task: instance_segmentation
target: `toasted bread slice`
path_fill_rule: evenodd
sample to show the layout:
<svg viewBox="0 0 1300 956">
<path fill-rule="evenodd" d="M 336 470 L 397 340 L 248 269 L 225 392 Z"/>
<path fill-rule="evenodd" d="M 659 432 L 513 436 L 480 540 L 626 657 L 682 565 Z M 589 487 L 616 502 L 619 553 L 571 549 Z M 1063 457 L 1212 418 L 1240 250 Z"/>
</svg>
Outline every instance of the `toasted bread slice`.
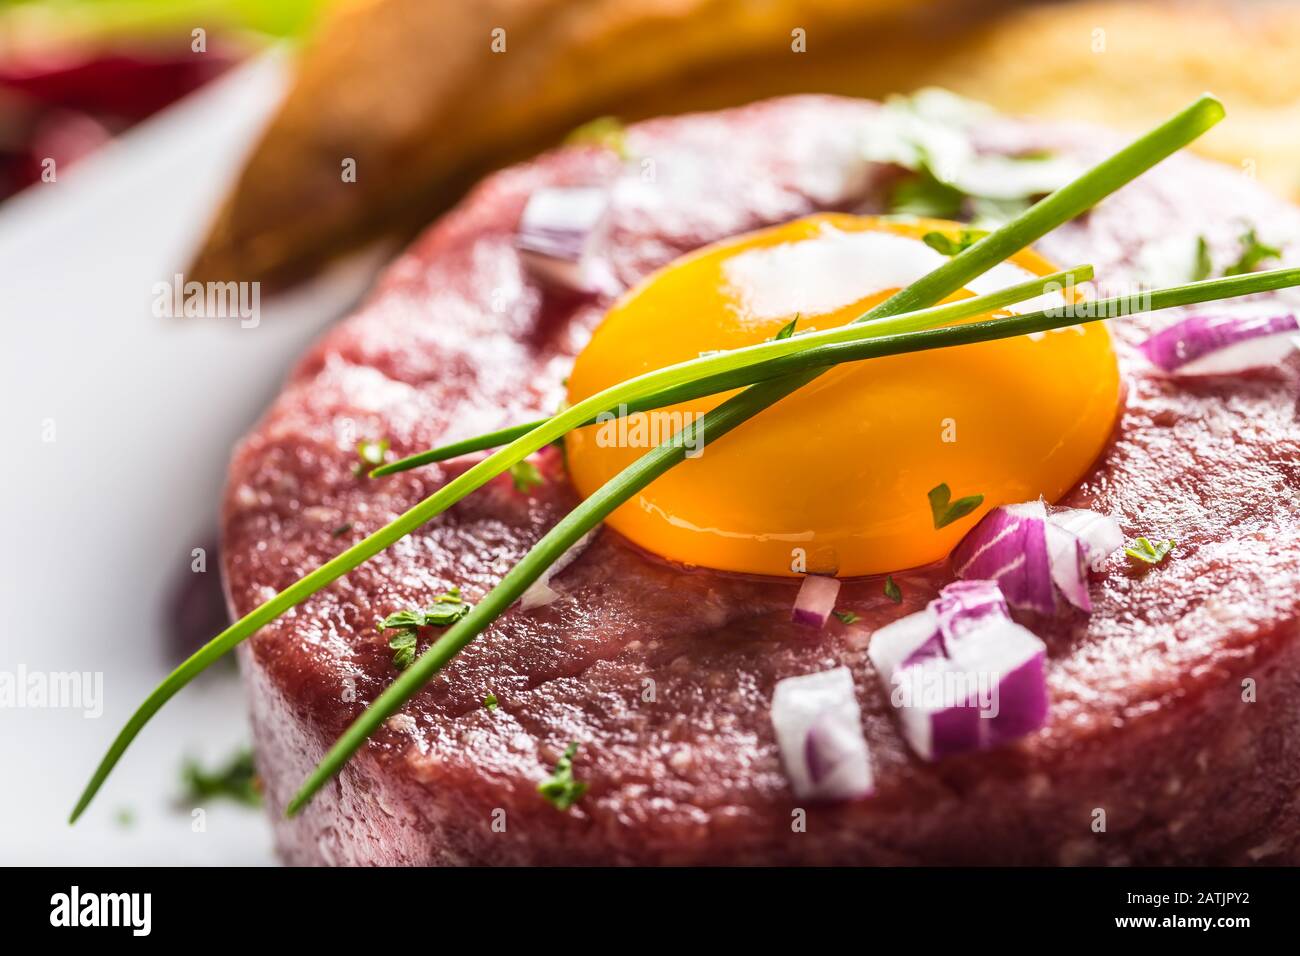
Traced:
<svg viewBox="0 0 1300 956">
<path fill-rule="evenodd" d="M 258 279 L 275 286 L 310 273 L 326 260 L 384 234 L 406 235 L 425 223 L 484 171 L 555 142 L 577 123 L 607 112 L 630 118 L 723 106 L 783 93 L 821 91 L 874 97 L 939 84 L 1013 112 L 1086 119 L 1134 131 L 1150 125 L 1208 88 L 1227 101 L 1231 118 L 1197 147 L 1245 170 L 1288 196 L 1300 189 L 1300 75 L 1292 67 L 1300 45 L 1300 6 L 1279 2 L 1210 3 L 1206 0 L 1102 0 L 1024 7 L 991 4 L 974 13 L 956 0 L 911 5 L 902 0 L 774 0 L 760 5 L 733 0 L 660 0 L 632 5 L 622 0 L 350 0 L 324 27 L 302 57 L 296 82 L 223 207 L 190 272 L 195 279 Z M 355 182 L 344 174 L 349 160 L 355 164 Z"/>
</svg>

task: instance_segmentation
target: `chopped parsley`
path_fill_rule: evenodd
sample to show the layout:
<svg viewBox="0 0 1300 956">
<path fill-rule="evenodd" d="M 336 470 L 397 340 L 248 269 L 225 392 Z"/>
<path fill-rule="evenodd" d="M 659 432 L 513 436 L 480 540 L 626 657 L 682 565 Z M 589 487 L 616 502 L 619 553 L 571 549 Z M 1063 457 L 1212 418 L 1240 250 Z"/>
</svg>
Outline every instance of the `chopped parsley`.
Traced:
<svg viewBox="0 0 1300 956">
<path fill-rule="evenodd" d="M 571 131 L 565 140 L 566 145 L 592 145 L 611 150 L 624 160 L 629 159 L 632 155 L 627 143 L 626 128 L 617 117 L 603 116 L 591 120 Z"/>
<path fill-rule="evenodd" d="M 483 706 L 490 711 L 495 711 L 499 704 L 498 700 L 495 694 L 489 691 L 483 699 Z"/>
<path fill-rule="evenodd" d="M 1153 542 L 1145 537 L 1138 537 L 1131 546 L 1125 549 L 1125 553 L 1136 563 L 1151 566 L 1159 564 L 1165 559 L 1175 546 L 1176 542 L 1172 539 Z"/>
<path fill-rule="evenodd" d="M 572 742 L 566 749 L 557 762 L 550 777 L 538 784 L 538 793 L 558 810 L 566 811 L 586 793 L 588 784 L 576 780 L 573 775 L 572 761 L 578 750 L 578 743 Z"/>
<path fill-rule="evenodd" d="M 1261 243 L 1258 239 L 1255 229 L 1252 228 L 1239 238 L 1243 249 L 1238 260 L 1224 271 L 1225 276 L 1239 275 L 1251 272 L 1265 260 L 1280 258 L 1282 253 L 1279 248 Z"/>
<path fill-rule="evenodd" d="M 832 612 L 834 616 L 846 625 L 852 625 L 860 620 L 860 616 L 854 612 L 850 611 L 840 611 L 836 610 Z"/>
<path fill-rule="evenodd" d="M 951 491 L 945 482 L 927 492 L 932 512 L 934 528 L 938 530 L 968 515 L 983 503 L 984 497 L 981 493 L 964 497 L 955 501 L 951 501 Z"/>
<path fill-rule="evenodd" d="M 526 460 L 521 460 L 510 467 L 509 474 L 514 485 L 515 490 L 526 494 L 534 488 L 543 484 L 545 480 L 540 471 L 534 464 Z"/>
<path fill-rule="evenodd" d="M 436 597 L 433 604 L 425 609 L 404 609 L 389 615 L 379 623 L 378 630 L 398 630 L 389 640 L 389 647 L 394 651 L 393 664 L 398 670 L 405 670 L 414 660 L 417 647 L 417 628 L 424 626 L 446 627 L 456 622 L 469 613 L 473 605 L 463 600 L 459 587 L 453 587 L 446 592 Z"/>
<path fill-rule="evenodd" d="M 233 755 L 224 765 L 213 771 L 205 771 L 195 760 L 187 759 L 181 768 L 182 781 L 185 788 L 184 798 L 188 802 L 194 804 L 213 798 L 229 799 L 250 807 L 260 806 L 262 802 L 261 784 L 257 776 L 252 749 L 244 748 Z"/>
<path fill-rule="evenodd" d="M 356 449 L 358 460 L 353 469 L 355 475 L 359 476 L 383 464 L 390 445 L 389 440 L 385 438 L 377 440 L 365 440 L 358 442 Z"/>
<path fill-rule="evenodd" d="M 884 593 L 887 598 L 896 604 L 901 603 L 903 597 L 901 590 L 891 575 L 887 575 L 884 585 Z"/>
<path fill-rule="evenodd" d="M 331 537 L 338 538 L 352 530 L 353 526 L 353 522 L 346 522 L 334 528 L 331 532 Z"/>
<path fill-rule="evenodd" d="M 1193 281 L 1200 281 L 1210 278 L 1212 271 L 1212 263 L 1208 248 L 1208 244 L 1204 236 L 1197 236 L 1196 250 L 1193 271 L 1191 277 Z"/>
<path fill-rule="evenodd" d="M 944 219 L 954 219 L 961 216 L 966 195 L 960 189 L 942 182 L 929 171 L 928 167 L 922 167 L 916 174 L 899 182 L 892 191 L 889 198 L 889 210 L 891 214 Z"/>
<path fill-rule="evenodd" d="M 962 252 L 988 235 L 988 231 L 969 229 L 962 229 L 955 239 L 947 234 L 936 231 L 929 232 L 922 236 L 922 240 L 927 246 L 944 255 L 954 256 Z"/>
<path fill-rule="evenodd" d="M 398 671 L 403 671 L 413 663 L 417 647 L 417 632 L 412 629 L 398 631 L 389 639 L 389 646 L 394 652 L 392 660 L 394 666 Z"/>
</svg>

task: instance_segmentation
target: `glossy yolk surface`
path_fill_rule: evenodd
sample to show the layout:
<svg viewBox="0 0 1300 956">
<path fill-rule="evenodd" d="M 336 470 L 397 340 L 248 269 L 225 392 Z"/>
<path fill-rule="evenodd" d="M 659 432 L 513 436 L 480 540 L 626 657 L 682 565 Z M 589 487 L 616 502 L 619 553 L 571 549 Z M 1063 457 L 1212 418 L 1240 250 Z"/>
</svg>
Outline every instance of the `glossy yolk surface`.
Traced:
<svg viewBox="0 0 1300 956">
<path fill-rule="evenodd" d="M 735 571 L 787 576 L 805 570 L 860 575 L 898 570 L 942 559 L 989 507 L 1041 497 L 1054 501 L 1080 479 L 1107 442 L 1122 398 L 1116 360 L 1105 325 L 1094 323 L 1031 336 L 871 360 L 837 367 L 731 432 L 666 473 L 611 515 L 608 523 L 639 546 L 678 563 Z M 682 258 L 642 282 L 613 307 L 578 358 L 569 381 L 569 400 L 576 401 L 629 377 L 716 350 L 769 340 L 797 314 L 799 330 L 840 327 L 946 259 L 919 240 L 926 231 L 959 229 L 952 223 L 892 221 L 828 213 L 739 237 Z M 703 414 L 733 392 L 581 429 L 566 439 L 569 474 L 585 497 L 682 425 L 683 413 Z M 1055 270 L 1038 255 L 1026 251 L 991 271 L 952 298 L 984 293 Z M 954 499 L 982 493 L 982 508 L 937 530 L 927 492 L 943 482 Z M 1042 299 L 1014 306 L 1021 313 L 1051 304 Z"/>
</svg>

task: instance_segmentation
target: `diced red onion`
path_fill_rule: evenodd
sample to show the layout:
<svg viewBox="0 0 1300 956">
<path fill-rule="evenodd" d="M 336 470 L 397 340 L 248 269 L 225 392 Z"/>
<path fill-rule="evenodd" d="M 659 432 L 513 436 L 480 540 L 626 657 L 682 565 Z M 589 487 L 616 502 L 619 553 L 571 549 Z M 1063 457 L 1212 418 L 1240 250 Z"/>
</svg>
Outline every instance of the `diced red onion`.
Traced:
<svg viewBox="0 0 1300 956">
<path fill-rule="evenodd" d="M 996 508 L 985 516 L 954 549 L 951 560 L 957 578 L 995 581 L 1010 606 L 1047 614 L 1057 611 L 1060 598 L 1082 611 L 1091 612 L 1087 574 L 1124 543 L 1122 532 L 1114 519 L 1083 509 L 1061 509 L 1050 513 L 1042 500 Z"/>
<path fill-rule="evenodd" d="M 1087 545 L 1090 565 L 1093 570 L 1098 570 L 1107 557 L 1124 546 L 1126 541 L 1122 531 L 1114 518 L 1086 509 L 1056 508 L 1049 513 L 1051 523 L 1079 537 Z"/>
<path fill-rule="evenodd" d="M 1041 640 L 1011 619 L 992 581 L 967 581 L 950 585 L 923 611 L 903 618 L 875 632 L 868 652 L 898 711 L 901 731 L 913 750 L 924 759 L 936 760 L 949 755 L 999 746 L 1041 727 L 1048 714 L 1048 701 L 1044 667 L 1046 648 Z"/>
<path fill-rule="evenodd" d="M 1294 314 L 1264 316 L 1239 314 L 1235 315 L 1193 315 L 1153 335 L 1139 347 L 1152 363 L 1167 372 L 1186 376 L 1228 374 L 1275 364 L 1296 348 L 1300 324 Z"/>
<path fill-rule="evenodd" d="M 792 618 L 794 622 L 818 629 L 824 627 L 834 609 L 841 583 L 837 578 L 824 575 L 810 575 L 804 578 L 793 607 Z"/>
<path fill-rule="evenodd" d="M 585 534 L 548 567 L 537 580 L 533 582 L 520 598 L 520 609 L 526 611 L 552 603 L 561 595 L 549 586 L 549 582 L 577 559 L 600 530 L 600 525 Z"/>
<path fill-rule="evenodd" d="M 515 243 L 527 268 L 539 279 L 551 285 L 583 294 L 616 295 L 623 290 L 608 263 L 599 253 L 609 202 L 608 190 L 598 187 L 543 187 L 531 194 L 522 214 L 517 231 Z"/>
<path fill-rule="evenodd" d="M 803 799 L 841 800 L 858 798 L 872 793 L 873 781 L 870 760 L 851 674 L 847 668 L 839 667 L 828 671 L 784 679 L 778 682 L 773 693 L 771 717 L 786 773 L 796 797 Z"/>
</svg>

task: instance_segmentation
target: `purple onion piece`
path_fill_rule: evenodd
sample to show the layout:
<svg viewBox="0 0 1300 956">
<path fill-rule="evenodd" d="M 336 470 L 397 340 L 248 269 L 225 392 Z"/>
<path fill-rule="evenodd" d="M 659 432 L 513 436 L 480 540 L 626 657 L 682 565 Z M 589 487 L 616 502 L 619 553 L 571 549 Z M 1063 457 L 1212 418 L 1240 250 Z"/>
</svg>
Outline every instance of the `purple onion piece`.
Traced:
<svg viewBox="0 0 1300 956">
<path fill-rule="evenodd" d="M 1049 513 L 1042 501 L 997 507 L 986 515 L 954 549 L 951 560 L 958 579 L 985 579 L 996 583 L 1011 606 L 1044 614 L 1055 613 L 1060 599 L 1085 612 L 1092 611 L 1088 587 L 1088 568 L 1095 568 L 1125 542 L 1121 529 L 1112 518 L 1084 509 L 1057 509 Z"/>
<path fill-rule="evenodd" d="M 1149 361 L 1166 372 L 1182 375 L 1207 375 L 1228 374 L 1275 364 L 1296 348 L 1295 338 L 1300 326 L 1294 314 L 1268 316 L 1228 315 L 1193 315 L 1151 336 L 1139 347 Z"/>
<path fill-rule="evenodd" d="M 1041 501 L 997 507 L 985 516 L 954 549 L 952 559 L 955 575 L 962 579 L 982 579 L 996 582 L 1010 606 L 1051 614 L 1056 607 L 1046 540 L 1046 508 Z"/>
<path fill-rule="evenodd" d="M 831 800 L 853 799 L 868 795 L 873 789 L 870 757 L 863 731 L 852 676 L 847 668 L 839 667 L 828 671 L 784 679 L 778 682 L 773 694 L 771 716 L 784 767 L 795 797 Z"/>
<path fill-rule="evenodd" d="M 1046 646 L 1035 635 L 1010 619 L 993 583 L 966 581 L 947 586 L 925 611 L 910 615 L 874 633 L 868 652 L 898 712 L 901 732 L 916 754 L 926 760 L 1003 745 L 1042 726 L 1049 712 L 1045 672 Z M 1079 538 L 1062 531 L 1071 541 L 1076 566 L 1080 566 L 1087 549 Z M 949 635 L 945 641 L 941 637 L 941 620 L 947 620 Z"/>
<path fill-rule="evenodd" d="M 803 580 L 792 610 L 792 620 L 797 623 L 814 628 L 820 629 L 824 627 L 834 609 L 841 585 L 840 581 L 833 577 L 821 575 L 807 575 Z"/>
<path fill-rule="evenodd" d="M 532 192 L 523 211 L 516 233 L 515 244 L 525 265 L 534 276 L 547 284 L 582 294 L 615 295 L 623 291 L 609 264 L 598 252 L 604 233 L 610 193 L 604 187 L 543 187 Z"/>
</svg>

